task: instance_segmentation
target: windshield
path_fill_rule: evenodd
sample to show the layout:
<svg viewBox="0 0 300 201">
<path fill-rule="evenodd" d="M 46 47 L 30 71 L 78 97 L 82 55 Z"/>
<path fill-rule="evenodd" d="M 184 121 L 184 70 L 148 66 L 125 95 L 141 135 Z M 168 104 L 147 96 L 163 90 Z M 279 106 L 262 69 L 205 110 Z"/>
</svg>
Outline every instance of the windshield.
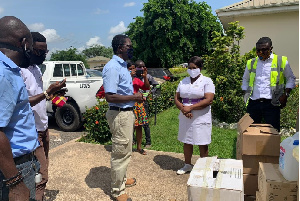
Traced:
<svg viewBox="0 0 300 201">
<path fill-rule="evenodd" d="M 88 70 L 86 71 L 89 76 L 92 77 L 102 77 L 102 72 L 101 71 L 93 70 Z"/>
</svg>

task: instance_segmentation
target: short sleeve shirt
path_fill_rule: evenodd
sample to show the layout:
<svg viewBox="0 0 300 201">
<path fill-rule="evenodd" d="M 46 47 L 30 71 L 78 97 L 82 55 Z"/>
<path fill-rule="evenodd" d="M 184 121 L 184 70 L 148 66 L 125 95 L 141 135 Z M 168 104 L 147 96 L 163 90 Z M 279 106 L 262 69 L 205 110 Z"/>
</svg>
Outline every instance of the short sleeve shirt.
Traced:
<svg viewBox="0 0 300 201">
<path fill-rule="evenodd" d="M 38 137 L 35 125 L 34 117 L 29 103 L 28 94 L 23 80 L 20 74 L 20 70 L 18 66 L 1 52 L 0 53 L 0 81 L 1 85 L 0 90 L 0 127 L 2 127 L 5 134 L 9 140 L 12 152 L 14 158 L 29 153 L 33 151 L 39 146 Z"/>
<path fill-rule="evenodd" d="M 114 55 L 110 61 L 106 64 L 103 70 L 103 84 L 105 92 L 106 93 L 110 93 L 122 95 L 133 95 L 133 87 L 132 78 L 127 68 L 127 63 L 121 58 L 115 55 Z M 122 108 L 133 107 L 135 102 L 133 101 L 128 101 L 130 102 L 122 103 L 109 103 L 109 106 L 114 106 Z"/>
<path fill-rule="evenodd" d="M 149 90 L 149 88 L 146 88 L 144 82 L 142 81 L 138 78 L 134 78 L 133 81 L 134 94 L 135 92 L 136 94 L 139 90 L 140 89 L 145 90 Z"/>
</svg>

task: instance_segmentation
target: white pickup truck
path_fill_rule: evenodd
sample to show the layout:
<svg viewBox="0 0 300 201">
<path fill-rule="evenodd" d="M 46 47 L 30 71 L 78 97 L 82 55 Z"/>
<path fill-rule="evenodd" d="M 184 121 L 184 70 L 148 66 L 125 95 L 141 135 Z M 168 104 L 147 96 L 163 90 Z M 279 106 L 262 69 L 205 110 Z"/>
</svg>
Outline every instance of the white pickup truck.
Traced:
<svg viewBox="0 0 300 201">
<path fill-rule="evenodd" d="M 86 111 L 86 107 L 88 108 L 93 106 L 97 104 L 96 95 L 97 92 L 103 84 L 103 80 L 101 76 L 97 77 L 93 77 L 88 75 L 84 66 L 83 62 L 79 61 L 45 61 L 43 64 L 39 65 L 43 74 L 43 88 L 44 90 L 48 89 L 49 85 L 57 81 L 61 81 L 66 77 L 66 87 L 68 90 L 65 95 L 68 99 L 66 104 L 63 107 L 59 108 L 53 105 L 51 101 L 47 101 L 47 110 L 48 116 L 50 115 L 55 117 L 57 125 L 64 131 L 74 131 L 81 127 L 83 123 L 83 118 L 82 114 Z"/>
</svg>

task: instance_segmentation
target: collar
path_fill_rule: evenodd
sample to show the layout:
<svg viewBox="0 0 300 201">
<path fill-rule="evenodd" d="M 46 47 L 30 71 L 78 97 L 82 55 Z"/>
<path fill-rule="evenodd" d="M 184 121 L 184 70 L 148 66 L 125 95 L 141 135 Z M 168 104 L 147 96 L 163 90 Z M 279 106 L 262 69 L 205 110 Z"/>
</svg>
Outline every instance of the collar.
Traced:
<svg viewBox="0 0 300 201">
<path fill-rule="evenodd" d="M 19 68 L 13 61 L 0 51 L 0 61 L 2 61 L 6 66 L 14 69 L 18 69 L 19 71 Z"/>
<path fill-rule="evenodd" d="M 127 62 L 123 60 L 123 59 L 116 55 L 113 55 L 112 59 L 114 59 L 118 62 L 124 67 L 124 65 L 127 69 Z"/>
</svg>

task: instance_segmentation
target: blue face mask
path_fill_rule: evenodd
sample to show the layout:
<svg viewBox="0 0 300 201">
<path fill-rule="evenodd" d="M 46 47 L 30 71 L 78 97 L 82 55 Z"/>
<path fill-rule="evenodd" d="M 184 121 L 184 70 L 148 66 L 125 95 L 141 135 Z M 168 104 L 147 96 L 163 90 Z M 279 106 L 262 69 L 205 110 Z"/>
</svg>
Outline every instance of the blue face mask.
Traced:
<svg viewBox="0 0 300 201">
<path fill-rule="evenodd" d="M 131 48 L 127 50 L 128 59 L 132 59 L 133 55 L 133 49 Z"/>
</svg>

